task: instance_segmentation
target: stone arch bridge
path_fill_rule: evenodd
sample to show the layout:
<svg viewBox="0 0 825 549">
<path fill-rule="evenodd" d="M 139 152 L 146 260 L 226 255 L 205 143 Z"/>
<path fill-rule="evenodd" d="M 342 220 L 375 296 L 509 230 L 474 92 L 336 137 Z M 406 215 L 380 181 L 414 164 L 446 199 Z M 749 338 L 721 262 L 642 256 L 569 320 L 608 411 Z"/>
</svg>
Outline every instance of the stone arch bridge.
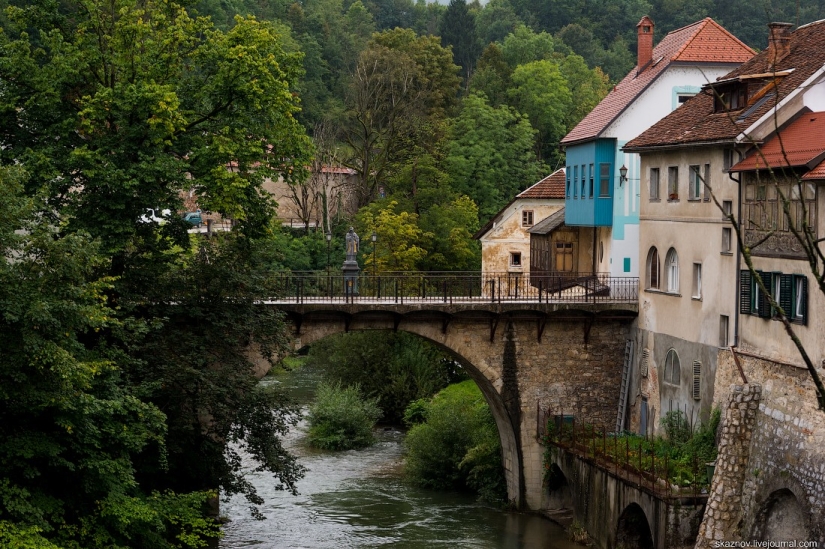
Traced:
<svg viewBox="0 0 825 549">
<path fill-rule="evenodd" d="M 294 328 L 294 348 L 302 348 L 330 335 L 357 330 L 402 330 L 430 340 L 457 359 L 479 386 L 493 413 L 500 434 L 509 498 L 518 508 L 536 510 L 543 508 L 543 448 L 537 439 L 538 408 L 560 408 L 586 422 L 612 429 L 616 422 L 626 342 L 632 321 L 636 318 L 638 280 L 589 275 L 576 279 L 531 281 L 525 277 L 466 275 L 362 276 L 354 283 L 337 276 L 322 273 L 285 276 L 282 297 L 265 303 L 284 312 Z"/>
</svg>

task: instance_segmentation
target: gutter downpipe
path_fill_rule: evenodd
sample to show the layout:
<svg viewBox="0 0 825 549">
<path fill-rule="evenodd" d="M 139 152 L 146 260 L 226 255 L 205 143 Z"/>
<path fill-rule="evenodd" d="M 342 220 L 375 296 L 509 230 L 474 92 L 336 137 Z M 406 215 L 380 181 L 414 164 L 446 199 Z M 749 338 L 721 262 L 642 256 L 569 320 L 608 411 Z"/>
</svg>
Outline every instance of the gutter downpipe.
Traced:
<svg viewBox="0 0 825 549">
<path fill-rule="evenodd" d="M 737 239 L 736 268 L 736 289 L 734 297 L 735 305 L 734 312 L 735 310 L 734 335 L 734 340 L 733 347 L 738 347 L 739 341 L 740 306 L 739 301 L 741 294 L 741 263 L 742 251 L 739 244 L 739 239 Z M 741 196 L 741 174 L 739 181 L 733 177 L 732 172 L 728 172 L 729 178 L 737 184 L 737 218 L 739 221 L 741 230 L 741 223 L 742 203 Z"/>
</svg>

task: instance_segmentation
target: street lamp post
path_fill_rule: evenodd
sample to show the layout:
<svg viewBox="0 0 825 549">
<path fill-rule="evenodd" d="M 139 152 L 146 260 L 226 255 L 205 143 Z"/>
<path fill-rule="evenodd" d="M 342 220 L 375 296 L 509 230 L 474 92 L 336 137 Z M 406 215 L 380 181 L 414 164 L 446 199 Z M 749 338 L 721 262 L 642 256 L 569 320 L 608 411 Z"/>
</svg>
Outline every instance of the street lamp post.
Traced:
<svg viewBox="0 0 825 549">
<path fill-rule="evenodd" d="M 332 235 L 330 231 L 325 232 L 325 238 L 327 242 L 327 263 L 328 285 L 328 297 L 332 297 L 332 285 L 331 281 L 330 258 L 330 250 Z"/>
<path fill-rule="evenodd" d="M 329 231 L 325 233 L 325 237 L 327 242 L 327 269 L 329 272 L 330 264 L 330 250 L 332 235 Z"/>
<path fill-rule="evenodd" d="M 374 230 L 371 236 L 371 239 L 373 247 L 373 274 L 375 278 L 376 272 L 376 251 L 377 235 L 375 231 Z"/>
</svg>

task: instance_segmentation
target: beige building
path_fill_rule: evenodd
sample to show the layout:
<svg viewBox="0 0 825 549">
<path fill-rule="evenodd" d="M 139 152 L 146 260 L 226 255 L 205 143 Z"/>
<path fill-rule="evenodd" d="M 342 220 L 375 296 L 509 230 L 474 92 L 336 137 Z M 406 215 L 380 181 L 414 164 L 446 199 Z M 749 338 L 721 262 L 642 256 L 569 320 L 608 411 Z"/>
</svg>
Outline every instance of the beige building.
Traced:
<svg viewBox="0 0 825 549">
<path fill-rule="evenodd" d="M 736 70 L 703 88 L 702 92 L 626 145 L 626 150 L 641 154 L 642 175 L 640 251 L 646 260 L 641 279 L 637 343 L 638 368 L 634 371 L 631 413 L 635 430 L 660 430 L 659 419 L 671 409 L 684 411 L 693 422 L 742 392 L 742 386 L 758 385 L 753 402 L 743 405 L 754 414 L 751 434 L 738 440 L 736 469 L 748 472 L 719 490 L 739 495 L 732 516 L 712 516 L 703 527 L 717 539 L 790 539 L 825 540 L 825 412 L 818 407 L 814 379 L 786 330 L 780 307 L 821 378 L 825 375 L 825 299 L 816 282 L 824 273 L 821 259 L 813 273 L 804 246 L 793 233 L 808 234 L 809 252 L 822 255 L 825 235 L 825 39 L 825 19 L 791 31 L 791 24 L 772 23 L 767 48 Z M 724 216 L 733 215 L 755 268 L 778 309 L 759 288 L 740 251 L 734 227 Z"/>
<path fill-rule="evenodd" d="M 312 170 L 307 181 L 302 184 L 290 185 L 281 179 L 264 181 L 263 188 L 272 194 L 278 205 L 277 216 L 285 226 L 313 228 L 328 226 L 335 217 L 351 217 L 357 210 L 355 186 L 356 182 L 355 171 L 349 168 L 325 165 Z M 328 217 L 327 223 L 324 223 L 324 211 Z"/>
<path fill-rule="evenodd" d="M 528 231 L 536 224 L 563 208 L 564 204 L 565 173 L 563 167 L 541 180 L 519 194 L 480 229 L 474 236 L 482 244 L 482 279 L 496 279 L 497 284 L 501 285 L 503 291 L 513 292 L 529 283 L 530 261 L 530 235 Z"/>
</svg>

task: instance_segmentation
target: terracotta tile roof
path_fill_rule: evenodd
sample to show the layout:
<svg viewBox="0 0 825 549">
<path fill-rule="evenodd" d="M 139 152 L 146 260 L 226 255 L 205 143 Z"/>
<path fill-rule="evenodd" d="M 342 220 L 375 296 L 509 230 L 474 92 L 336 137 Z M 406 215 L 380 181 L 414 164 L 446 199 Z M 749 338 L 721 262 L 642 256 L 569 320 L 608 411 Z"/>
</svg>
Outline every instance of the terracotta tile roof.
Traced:
<svg viewBox="0 0 825 549">
<path fill-rule="evenodd" d="M 719 64 L 726 63 L 739 64 L 751 58 L 755 52 L 709 17 L 690 25 L 670 32 L 653 50 L 652 64 L 640 73 L 637 66 L 570 132 L 562 139 L 561 144 L 571 144 L 597 137 L 672 63 L 681 62 L 690 63 L 701 62 Z"/>
<path fill-rule="evenodd" d="M 819 164 L 811 170 L 806 173 L 802 178 L 802 180 L 821 180 L 825 179 L 825 160 Z"/>
<path fill-rule="evenodd" d="M 536 198 L 561 199 L 565 199 L 565 189 L 566 181 L 564 168 L 559 169 L 517 195 L 517 198 Z"/>
<path fill-rule="evenodd" d="M 551 174 L 520 193 L 509 202 L 472 236 L 475 239 L 479 239 L 485 235 L 501 218 L 503 213 L 518 199 L 565 199 L 565 168 L 560 168 Z"/>
<path fill-rule="evenodd" d="M 810 168 L 816 167 L 825 157 L 825 112 L 805 113 L 774 136 L 755 152 L 732 167 L 730 171 L 735 172 L 756 170 L 768 168 L 795 167 L 804 166 Z"/>
<path fill-rule="evenodd" d="M 825 60 L 825 19 L 798 28 L 790 36 L 790 53 L 776 65 L 776 72 L 794 70 L 776 81 L 776 90 L 769 90 L 762 100 L 739 110 L 728 112 L 713 113 L 713 91 L 707 88 L 627 144 L 623 149 L 632 151 L 651 148 L 726 141 L 731 142 L 744 131 L 823 67 Z M 773 72 L 769 67 L 769 50 L 765 49 L 720 80 L 725 80 Z"/>
</svg>

